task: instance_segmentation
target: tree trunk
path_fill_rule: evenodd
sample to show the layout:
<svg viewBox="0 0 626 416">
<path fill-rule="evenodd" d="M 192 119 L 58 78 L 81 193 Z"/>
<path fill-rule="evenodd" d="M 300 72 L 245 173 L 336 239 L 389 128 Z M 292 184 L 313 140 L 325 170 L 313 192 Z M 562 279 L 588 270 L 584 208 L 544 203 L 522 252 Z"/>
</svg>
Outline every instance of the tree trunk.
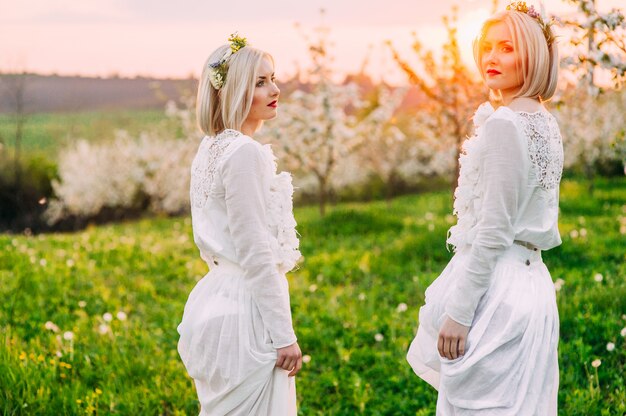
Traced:
<svg viewBox="0 0 626 416">
<path fill-rule="evenodd" d="M 325 208 L 327 200 L 327 187 L 326 178 L 318 177 L 319 186 L 318 191 L 318 196 L 319 208 L 320 216 L 323 217 L 325 216 Z"/>
</svg>

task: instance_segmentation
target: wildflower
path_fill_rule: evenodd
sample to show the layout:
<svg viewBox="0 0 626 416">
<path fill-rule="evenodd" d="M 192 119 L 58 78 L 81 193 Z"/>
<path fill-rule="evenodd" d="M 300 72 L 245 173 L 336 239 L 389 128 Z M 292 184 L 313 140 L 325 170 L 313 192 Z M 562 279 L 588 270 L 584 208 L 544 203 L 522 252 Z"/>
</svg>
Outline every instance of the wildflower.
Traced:
<svg viewBox="0 0 626 416">
<path fill-rule="evenodd" d="M 87 304 L 86 301 L 82 300 L 78 302 L 78 306 L 81 308 L 85 308 Z"/>
<path fill-rule="evenodd" d="M 313 284 L 309 286 L 309 291 L 311 292 L 315 292 L 317 289 L 317 285 L 315 284 Z"/>
<path fill-rule="evenodd" d="M 427 212 L 425 215 L 425 219 L 429 221 L 430 221 L 434 218 L 434 214 L 430 212 Z"/>
<path fill-rule="evenodd" d="M 608 342 L 610 343 L 607 343 L 606 347 L 607 351 L 611 352 L 615 350 L 615 344 L 612 342 Z"/>
<path fill-rule="evenodd" d="M 379 342 L 383 341 L 384 337 L 382 334 L 378 333 L 374 336 L 374 339 L 378 342 Z"/>
<path fill-rule="evenodd" d="M 82 405 L 82 400 L 78 399 L 77 398 L 76 403 L 80 405 L 81 403 Z"/>
<path fill-rule="evenodd" d="M 47 263 L 46 259 L 40 259 L 41 260 L 39 262 L 40 266 L 44 267 L 48 264 Z"/>
<path fill-rule="evenodd" d="M 69 268 L 70 268 L 74 267 L 75 263 L 76 262 L 72 259 L 68 259 L 66 262 L 66 266 Z"/>
<path fill-rule="evenodd" d="M 581 228 L 579 234 L 580 232 L 580 236 L 584 238 L 585 237 L 587 236 L 587 230 L 585 228 Z"/>
<path fill-rule="evenodd" d="M 63 334 L 63 338 L 66 340 L 70 341 L 74 339 L 74 333 L 71 331 L 67 331 Z"/>
<path fill-rule="evenodd" d="M 597 368 L 601 365 L 601 360 L 599 359 L 595 359 L 597 360 L 592 361 L 592 367 Z"/>
<path fill-rule="evenodd" d="M 563 279 L 559 278 L 554 282 L 555 289 L 556 291 L 560 291 L 565 282 Z"/>
<path fill-rule="evenodd" d="M 39 362 L 43 362 L 45 361 L 45 357 L 44 356 L 40 354 L 37 358 L 37 359 Z"/>
<path fill-rule="evenodd" d="M 434 232 L 435 227 L 436 226 L 432 223 L 429 223 L 428 226 L 428 230 L 432 232 L 433 230 Z"/>
<path fill-rule="evenodd" d="M 573 239 L 575 239 L 579 237 L 579 233 L 578 230 L 575 229 L 570 232 L 570 237 Z"/>
<path fill-rule="evenodd" d="M 358 298 L 360 301 L 364 301 L 366 299 L 366 295 L 363 293 L 359 293 Z"/>
<path fill-rule="evenodd" d="M 117 319 L 121 321 L 125 321 L 127 318 L 127 314 L 125 312 L 121 311 L 118 311 L 116 315 Z"/>
<path fill-rule="evenodd" d="M 105 322 L 111 322 L 113 318 L 112 314 L 108 312 L 105 312 L 102 317 Z"/>
<path fill-rule="evenodd" d="M 95 392 L 97 395 L 101 395 L 102 394 L 102 390 L 98 388 L 97 389 L 96 387 Z"/>
<path fill-rule="evenodd" d="M 303 363 L 309 363 L 311 360 L 311 356 L 309 355 L 304 355 L 302 358 Z"/>
<path fill-rule="evenodd" d="M 405 312 L 408 308 L 407 304 L 405 303 L 401 303 L 397 305 L 396 311 L 399 312 Z"/>
<path fill-rule="evenodd" d="M 109 326 L 105 324 L 100 324 L 98 328 L 98 332 L 103 335 L 109 332 Z"/>
<path fill-rule="evenodd" d="M 22 351 L 19 356 L 20 361 L 21 360 L 24 360 L 28 357 L 27 356 L 26 352 Z"/>
<path fill-rule="evenodd" d="M 58 332 L 59 330 L 58 326 L 53 323 L 54 322 L 48 321 L 44 324 L 45 329 L 49 330 L 53 332 Z"/>
<path fill-rule="evenodd" d="M 596 273 L 594 276 L 594 280 L 597 282 L 602 282 L 603 280 L 603 275 L 600 273 Z"/>
<path fill-rule="evenodd" d="M 624 327 L 620 332 L 620 334 L 622 337 L 626 337 L 626 327 Z"/>
</svg>

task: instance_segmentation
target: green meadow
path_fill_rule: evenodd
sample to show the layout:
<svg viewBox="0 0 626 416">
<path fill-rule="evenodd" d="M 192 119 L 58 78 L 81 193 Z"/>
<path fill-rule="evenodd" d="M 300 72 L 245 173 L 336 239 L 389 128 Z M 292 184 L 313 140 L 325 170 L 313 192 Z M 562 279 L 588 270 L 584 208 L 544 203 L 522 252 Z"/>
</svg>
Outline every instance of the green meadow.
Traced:
<svg viewBox="0 0 626 416">
<path fill-rule="evenodd" d="M 7 415 L 196 415 L 199 410 L 192 382 L 186 374 L 176 350 L 178 325 L 188 293 L 207 270 L 193 243 L 189 218 L 151 218 L 133 222 L 90 228 L 74 234 L 53 234 L 33 236 L 0 235 L 0 413 Z M 289 274 L 294 320 L 300 344 L 307 361 L 297 380 L 299 411 L 301 415 L 435 415 L 436 392 L 413 374 L 404 357 L 417 325 L 418 310 L 424 300 L 424 291 L 453 255 L 445 249 L 445 234 L 453 221 L 449 191 L 401 197 L 385 202 L 343 204 L 332 207 L 326 217 L 320 218 L 315 207 L 296 208 L 303 260 L 298 270 Z M 623 415 L 626 411 L 626 388 L 624 384 L 626 344 L 626 178 L 597 180 L 593 197 L 587 194 L 588 183 L 570 178 L 562 183 L 560 227 L 564 245 L 543 254 L 559 289 L 557 295 L 561 318 L 560 369 L 561 385 L 559 397 L 560 415 Z"/>
<path fill-rule="evenodd" d="M 26 153 L 31 152 L 44 153 L 53 160 L 59 151 L 77 139 L 96 141 L 112 139 L 117 130 L 125 130 L 134 136 L 158 125 L 160 128 L 169 127 L 173 130 L 173 122 L 168 122 L 162 110 L 117 110 L 113 111 L 95 111 L 52 113 L 40 113 L 27 115 L 23 128 L 22 150 Z M 14 148 L 15 138 L 15 117 L 8 114 L 0 114 L 0 137 L 8 148 Z"/>
</svg>

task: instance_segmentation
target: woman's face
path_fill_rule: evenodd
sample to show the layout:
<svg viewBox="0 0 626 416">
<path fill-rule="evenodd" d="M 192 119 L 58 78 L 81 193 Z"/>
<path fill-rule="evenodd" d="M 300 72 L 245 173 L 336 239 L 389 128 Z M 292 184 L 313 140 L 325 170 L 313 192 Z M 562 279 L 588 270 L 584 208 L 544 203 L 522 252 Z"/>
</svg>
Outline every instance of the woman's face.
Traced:
<svg viewBox="0 0 626 416">
<path fill-rule="evenodd" d="M 523 78 L 521 72 L 521 66 L 519 60 L 519 55 L 514 48 L 511 34 L 506 24 L 502 22 L 497 22 L 489 27 L 480 45 L 481 51 L 481 70 L 487 85 L 491 89 L 500 91 L 505 102 L 509 101 L 514 95 L 523 86 Z"/>
<path fill-rule="evenodd" d="M 275 118 L 277 114 L 278 100 L 280 91 L 275 82 L 274 67 L 272 60 L 267 56 L 262 59 L 256 81 L 251 108 L 247 120 L 249 122 L 260 122 Z"/>
</svg>

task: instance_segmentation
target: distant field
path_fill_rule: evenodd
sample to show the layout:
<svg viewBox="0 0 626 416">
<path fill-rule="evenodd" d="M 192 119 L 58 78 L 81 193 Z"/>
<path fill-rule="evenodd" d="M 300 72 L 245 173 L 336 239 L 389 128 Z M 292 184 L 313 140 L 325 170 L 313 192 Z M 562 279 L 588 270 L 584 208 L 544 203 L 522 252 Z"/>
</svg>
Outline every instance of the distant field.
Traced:
<svg viewBox="0 0 626 416">
<path fill-rule="evenodd" d="M 28 116 L 24 129 L 22 148 L 25 152 L 34 151 L 44 153 L 53 158 L 57 155 L 58 151 L 77 139 L 83 139 L 91 141 L 97 141 L 111 139 L 116 130 L 126 130 L 134 135 L 153 127 L 161 122 L 165 128 L 173 128 L 171 123 L 165 116 L 164 111 L 160 110 L 114 110 L 108 111 L 73 112 L 67 113 L 41 113 Z M 15 126 L 15 121 L 12 116 L 5 114 L 0 114 L 0 137 L 8 148 L 14 148 Z"/>
<path fill-rule="evenodd" d="M 193 243 L 189 218 L 156 218 L 94 228 L 73 234 L 52 234 L 29 237 L 0 234 L 0 415 L 193 415 L 198 413 L 196 394 L 176 352 L 177 328 L 188 293 L 207 270 Z M 309 356 L 297 382 L 300 415 L 406 415 L 429 416 L 435 414 L 436 392 L 414 375 L 404 357 L 414 334 L 425 290 L 453 255 L 445 250 L 445 238 L 452 221 L 450 192 L 439 192 L 395 198 L 388 205 L 383 202 L 343 204 L 331 207 L 327 216 L 320 220 L 315 207 L 296 208 L 304 259 L 299 269 L 289 275 L 292 306 L 300 347 Z M 598 179 L 593 199 L 587 195 L 587 182 L 572 180 L 563 181 L 560 228 L 564 245 L 545 253 L 544 258 L 560 288 L 557 296 L 561 319 L 560 364 L 561 386 L 559 396 L 560 416 L 624 415 L 626 411 L 624 376 L 626 357 L 626 178 Z"/>
</svg>

